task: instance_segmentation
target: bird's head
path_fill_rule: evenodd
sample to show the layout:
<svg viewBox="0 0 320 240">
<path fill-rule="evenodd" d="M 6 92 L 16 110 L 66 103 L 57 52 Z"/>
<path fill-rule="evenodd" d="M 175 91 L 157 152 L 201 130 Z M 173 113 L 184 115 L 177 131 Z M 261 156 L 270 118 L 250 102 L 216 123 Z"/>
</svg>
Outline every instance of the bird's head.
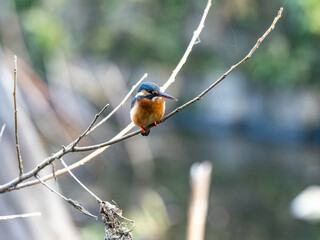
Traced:
<svg viewBox="0 0 320 240">
<path fill-rule="evenodd" d="M 161 92 L 160 88 L 157 84 L 150 82 L 143 82 L 139 87 L 138 92 L 136 96 L 137 97 L 141 96 L 151 100 L 158 97 L 166 98 L 172 100 L 177 101 L 177 99 L 170 95 L 163 92 Z"/>
</svg>

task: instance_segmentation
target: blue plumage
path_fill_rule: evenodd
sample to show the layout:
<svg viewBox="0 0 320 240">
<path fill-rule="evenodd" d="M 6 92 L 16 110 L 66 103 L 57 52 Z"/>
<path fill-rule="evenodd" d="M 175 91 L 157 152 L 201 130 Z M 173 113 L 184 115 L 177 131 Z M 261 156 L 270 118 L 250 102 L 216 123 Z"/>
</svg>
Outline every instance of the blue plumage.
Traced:
<svg viewBox="0 0 320 240">
<path fill-rule="evenodd" d="M 145 91 L 150 92 L 155 91 L 160 92 L 160 87 L 156 84 L 152 82 L 146 82 L 142 83 L 139 87 L 138 92 L 141 92 L 143 90 L 147 90 Z"/>
<path fill-rule="evenodd" d="M 133 108 L 134 104 L 142 98 L 146 98 L 147 99 L 152 100 L 153 96 L 154 97 L 158 95 L 156 94 L 160 92 L 160 87 L 154 83 L 150 82 L 145 82 L 139 85 L 138 93 L 136 97 L 132 100 L 131 104 L 131 108 Z M 139 93 L 143 90 L 144 90 L 150 94 L 144 95 L 139 95 Z"/>
<path fill-rule="evenodd" d="M 165 110 L 165 103 L 162 98 L 172 99 L 170 100 L 175 100 L 177 99 L 165 93 L 161 92 L 160 87 L 154 83 L 150 82 L 143 82 L 139 87 L 137 94 L 131 103 L 131 108 L 130 115 L 131 119 L 135 125 L 141 128 L 142 135 L 147 136 L 151 129 L 145 128 L 151 124 L 157 126 L 157 122 L 161 119 L 164 114 Z"/>
</svg>

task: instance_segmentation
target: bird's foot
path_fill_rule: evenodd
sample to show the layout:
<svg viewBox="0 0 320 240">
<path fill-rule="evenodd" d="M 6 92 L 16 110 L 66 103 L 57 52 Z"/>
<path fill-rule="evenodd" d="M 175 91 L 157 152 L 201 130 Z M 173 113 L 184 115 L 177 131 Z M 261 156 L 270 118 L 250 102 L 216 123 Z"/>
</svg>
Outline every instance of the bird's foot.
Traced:
<svg viewBox="0 0 320 240">
<path fill-rule="evenodd" d="M 154 126 L 157 127 L 159 125 L 155 122 L 154 121 Z"/>
<path fill-rule="evenodd" d="M 141 125 L 140 129 L 141 127 L 141 135 L 144 136 L 148 136 L 150 132 L 150 129 L 144 129 Z"/>
<path fill-rule="evenodd" d="M 145 134 L 145 130 L 141 125 L 140 129 L 141 127 L 141 133 L 144 134 Z"/>
</svg>

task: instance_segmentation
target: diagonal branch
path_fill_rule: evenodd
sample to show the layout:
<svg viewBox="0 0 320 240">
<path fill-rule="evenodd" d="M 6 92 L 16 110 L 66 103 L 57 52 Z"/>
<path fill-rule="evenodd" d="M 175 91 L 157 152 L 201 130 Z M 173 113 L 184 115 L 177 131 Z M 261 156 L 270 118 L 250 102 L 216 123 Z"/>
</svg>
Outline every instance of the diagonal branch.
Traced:
<svg viewBox="0 0 320 240">
<path fill-rule="evenodd" d="M 76 152 L 96 150 L 83 159 L 73 164 L 68 167 L 69 169 L 73 169 L 82 165 L 89 161 L 94 157 L 101 153 L 109 146 L 139 134 L 141 131 L 135 131 L 126 135 L 125 135 L 133 126 L 132 122 L 123 130 L 119 134 L 109 141 L 99 144 L 90 146 L 82 147 L 76 147 L 72 148 L 69 146 L 61 150 L 45 160 L 45 161 L 38 165 L 38 167 L 23 176 L 23 180 L 33 176 L 35 174 L 41 169 L 45 166 L 49 164 L 56 158 L 60 158 L 67 153 L 72 152 Z M 280 18 L 283 10 L 281 7 L 278 14 L 274 19 L 272 24 L 262 36 L 258 39 L 256 43 L 247 55 L 243 59 L 233 66 L 226 72 L 216 81 L 196 97 L 193 99 L 182 105 L 167 115 L 161 120 L 157 123 L 159 124 L 165 121 L 180 111 L 199 100 L 212 89 L 223 80 L 232 72 L 242 64 L 246 62 L 252 55 L 254 53 L 265 38 L 274 28 L 277 22 Z M 14 190 L 40 183 L 38 181 L 30 181 L 17 185 L 23 181 L 20 179 L 16 179 L 4 185 L 0 186 L 0 193 L 3 192 Z M 68 170 L 63 169 L 56 171 L 56 176 L 63 174 Z M 41 179 L 43 181 L 49 180 L 54 176 L 48 175 Z M 149 129 L 154 126 L 148 126 Z"/>
<path fill-rule="evenodd" d="M 46 187 L 52 192 L 56 194 L 64 200 L 66 201 L 75 208 L 80 211 L 84 214 L 91 217 L 96 218 L 94 219 L 98 220 L 98 217 L 92 214 L 88 211 L 80 204 L 78 202 L 66 197 L 57 191 L 55 190 L 46 183 L 43 181 L 41 179 L 38 175 L 35 175 L 35 179 L 36 178 Z"/>
<path fill-rule="evenodd" d="M 176 75 L 177 75 L 186 61 L 194 45 L 198 43 L 199 41 L 199 36 L 201 32 L 204 27 L 204 24 L 208 13 L 211 6 L 211 0 L 208 0 L 208 1 L 201 19 L 199 24 L 196 30 L 194 31 L 193 36 L 183 56 L 174 70 L 170 77 L 166 82 L 161 88 L 163 91 L 167 89 L 175 80 Z M 68 167 L 71 169 L 78 167 L 88 162 L 103 152 L 107 149 L 109 145 L 105 146 L 107 147 L 103 147 L 96 150 L 87 156 L 75 163 Z M 110 140 L 110 142 L 119 140 L 120 139 L 124 140 L 128 138 L 128 136 L 123 136 L 126 134 L 135 126 L 132 122 L 129 124 L 120 132 L 114 137 Z M 65 169 L 61 169 L 57 171 L 57 176 L 66 172 Z M 52 177 L 51 175 L 47 175 L 46 177 L 45 175 L 45 180 L 51 179 Z M 138 131 L 129 136 L 131 137 L 138 134 L 139 133 Z M 36 184 L 34 181 L 32 184 Z"/>
<path fill-rule="evenodd" d="M 81 140 L 82 138 L 88 134 L 88 132 L 92 130 L 93 128 L 93 126 L 99 117 L 104 111 L 105 109 L 109 107 L 109 104 L 106 104 L 101 111 L 97 114 L 95 116 L 93 120 L 86 130 L 75 140 L 72 144 L 73 147 L 77 145 Z"/>
<path fill-rule="evenodd" d="M 86 133 L 86 135 L 91 133 L 93 131 L 100 126 L 112 116 L 120 107 L 124 105 L 124 104 L 131 95 L 134 90 L 139 86 L 141 82 L 147 78 L 148 74 L 146 72 L 140 79 L 131 89 L 125 97 L 117 107 L 107 116 L 103 119 L 95 126 Z"/>
<path fill-rule="evenodd" d="M 62 164 L 67 170 L 71 177 L 76 180 L 81 187 L 82 187 L 91 195 L 96 199 L 98 203 L 100 203 L 103 201 L 98 197 L 90 190 L 73 174 L 67 165 L 61 157 L 60 160 Z"/>
<path fill-rule="evenodd" d="M 280 8 L 278 14 L 271 25 L 263 35 L 263 36 L 259 38 L 254 46 L 247 55 L 248 56 L 244 57 L 241 61 L 234 65 L 225 73 L 217 80 L 211 85 L 196 97 L 195 98 L 180 106 L 167 115 L 159 121 L 158 120 L 157 124 L 161 124 L 180 111 L 184 109 L 190 105 L 202 99 L 202 97 L 206 94 L 216 86 L 223 80 L 232 72 L 242 64 L 246 62 L 252 55 L 254 53 L 261 43 L 265 38 L 274 28 L 276 23 L 281 16 L 283 9 L 284 8 Z M 126 139 L 134 136 L 140 133 L 140 131 L 135 131 L 120 138 L 103 143 L 100 144 L 83 147 L 77 147 L 73 150 L 78 151 L 88 151 L 93 150 L 112 145 L 113 144 Z M 152 124 L 145 129 L 148 129 L 154 127 L 154 124 Z"/>
<path fill-rule="evenodd" d="M 66 149 L 72 145 L 72 143 L 58 152 L 47 158 L 40 164 L 34 169 L 23 175 L 19 178 L 17 178 L 1 186 L 0 187 L 0 193 L 18 189 L 24 187 L 40 183 L 38 180 L 32 180 L 28 182 L 20 184 L 23 181 L 33 176 L 38 173 L 41 169 L 50 164 L 57 158 L 60 158 L 75 148 Z M 182 58 L 172 74 L 165 84 L 162 88 L 163 90 L 173 83 L 176 75 L 177 75 L 190 53 L 194 44 L 196 43 L 203 28 L 206 17 L 208 12 L 211 5 L 211 0 L 208 0 L 208 2 L 198 28 L 196 29 L 192 38 Z M 134 132 L 133 134 L 129 134 L 129 136 L 125 136 L 135 125 L 131 123 L 126 127 L 119 133 L 108 142 L 112 143 L 116 143 L 122 141 L 139 133 L 139 131 Z M 73 164 L 69 168 L 70 170 L 77 167 L 81 166 L 106 150 L 110 144 L 103 147 L 101 147 L 95 151 L 84 158 Z M 65 169 L 61 169 L 55 172 L 56 176 L 66 173 L 68 171 Z M 42 178 L 43 182 L 53 178 L 53 173 Z M 87 134 L 94 130 L 96 127 L 100 126 L 105 119 L 103 119 L 94 127 Z M 125 98 L 119 105 L 117 108 L 119 108 L 129 96 L 128 94 Z M 146 74 L 139 80 L 139 84 L 145 78 L 147 77 Z M 133 92 L 138 83 L 131 89 L 129 93 Z M 114 114 L 113 112 L 108 115 Z M 109 116 L 105 117 L 109 119 Z"/>
<path fill-rule="evenodd" d="M 217 80 L 200 94 L 198 96 L 179 107 L 167 115 L 162 119 L 160 120 L 158 124 L 165 121 L 171 117 L 178 112 L 192 104 L 202 99 L 202 97 L 206 94 L 211 90 L 223 80 L 242 64 L 244 63 L 251 58 L 252 54 L 257 50 L 259 46 L 269 33 L 274 29 L 277 22 L 281 17 L 283 10 L 282 6 L 277 15 L 271 25 L 263 35 L 258 39 L 256 43 L 247 55 L 246 57 L 245 57 L 240 61 L 234 65 Z"/>
<path fill-rule="evenodd" d="M 201 32 L 204 27 L 204 24 L 210 8 L 212 4 L 211 1 L 212 0 L 208 0 L 206 7 L 205 7 L 203 15 L 197 28 L 193 33 L 193 36 L 183 56 L 169 78 L 166 82 L 161 88 L 162 91 L 165 91 L 175 80 L 175 78 L 187 60 L 187 59 L 193 48 L 193 46 L 199 43 L 199 37 Z"/>
<path fill-rule="evenodd" d="M 16 185 L 32 177 L 37 174 L 41 170 L 52 163 L 55 159 L 60 158 L 70 152 L 74 152 L 74 147 L 83 137 L 87 135 L 95 128 L 100 124 L 101 126 L 101 122 L 94 127 L 93 126 L 96 121 L 108 105 L 106 105 L 95 117 L 87 129 L 74 141 L 67 146 L 68 147 L 63 146 L 61 150 L 53 154 L 45 159 L 40 163 L 33 169 L 26 173 L 24 173 L 18 177 L 0 186 L 0 193 L 18 189 Z M 130 95 L 138 85 L 140 83 L 147 77 L 147 74 L 143 74 L 145 75 L 139 80 L 137 84 L 134 85 L 129 93 Z M 65 169 L 61 169 L 55 173 L 57 174 L 52 174 L 51 176 L 55 175 L 56 176 L 60 175 L 68 171 Z M 129 94 L 128 94 L 125 98 L 117 107 L 118 110 L 130 96 Z M 110 118 L 115 111 L 113 111 L 106 117 L 101 121 L 105 121 Z M 78 161 L 79 166 L 85 164 Z M 45 181 L 49 179 L 43 178 L 42 180 Z M 35 181 L 39 184 L 39 180 L 32 180 Z M 69 168 L 72 169 L 74 168 Z"/>
<path fill-rule="evenodd" d="M 17 156 L 19 171 L 19 176 L 21 177 L 23 173 L 23 169 L 22 160 L 20 152 L 20 149 L 18 135 L 18 129 L 17 112 L 17 108 L 16 95 L 17 77 L 17 57 L 15 54 L 14 59 L 14 89 L 13 93 L 14 101 L 14 109 L 15 127 L 15 138 L 16 146 Z"/>
</svg>

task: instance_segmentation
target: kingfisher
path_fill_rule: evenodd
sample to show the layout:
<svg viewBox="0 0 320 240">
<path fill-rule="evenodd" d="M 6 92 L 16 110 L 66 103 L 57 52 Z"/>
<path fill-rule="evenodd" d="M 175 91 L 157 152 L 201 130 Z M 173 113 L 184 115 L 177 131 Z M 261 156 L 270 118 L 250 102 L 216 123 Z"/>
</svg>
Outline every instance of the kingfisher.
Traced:
<svg viewBox="0 0 320 240">
<path fill-rule="evenodd" d="M 170 99 L 176 101 L 178 100 L 174 97 L 170 96 L 170 95 L 160 91 L 160 87 L 156 84 L 152 82 L 145 82 L 140 85 L 138 91 L 135 97 L 132 101 L 131 106 L 130 116 L 133 123 L 141 129 L 141 135 L 145 136 L 149 135 L 150 129 L 145 129 L 148 125 L 154 124 L 154 126 L 157 126 L 157 122 L 162 118 L 165 112 L 165 103 L 163 98 Z"/>
</svg>

